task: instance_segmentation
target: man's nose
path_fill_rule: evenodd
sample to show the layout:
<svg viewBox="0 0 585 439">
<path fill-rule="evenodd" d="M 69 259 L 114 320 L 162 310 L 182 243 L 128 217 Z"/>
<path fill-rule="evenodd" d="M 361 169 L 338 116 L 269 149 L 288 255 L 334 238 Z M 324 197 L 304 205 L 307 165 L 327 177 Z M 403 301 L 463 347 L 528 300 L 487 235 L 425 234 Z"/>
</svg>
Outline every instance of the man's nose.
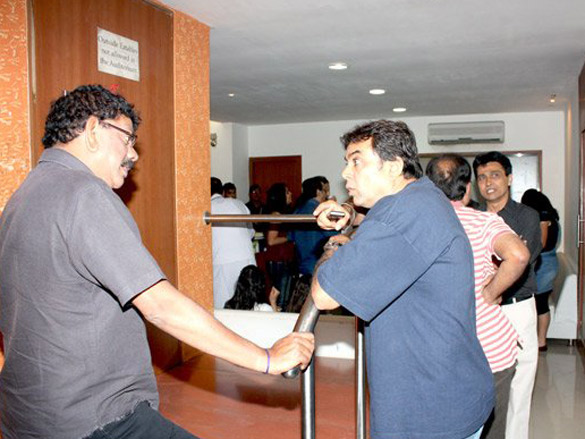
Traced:
<svg viewBox="0 0 585 439">
<path fill-rule="evenodd" d="M 136 149 L 132 146 L 129 151 L 128 156 L 128 158 L 134 162 L 137 162 L 139 158 L 139 155 Z"/>
<path fill-rule="evenodd" d="M 342 178 L 345 178 L 343 179 L 348 180 L 349 176 L 349 165 L 346 165 L 342 171 L 341 176 L 342 174 Z"/>
</svg>

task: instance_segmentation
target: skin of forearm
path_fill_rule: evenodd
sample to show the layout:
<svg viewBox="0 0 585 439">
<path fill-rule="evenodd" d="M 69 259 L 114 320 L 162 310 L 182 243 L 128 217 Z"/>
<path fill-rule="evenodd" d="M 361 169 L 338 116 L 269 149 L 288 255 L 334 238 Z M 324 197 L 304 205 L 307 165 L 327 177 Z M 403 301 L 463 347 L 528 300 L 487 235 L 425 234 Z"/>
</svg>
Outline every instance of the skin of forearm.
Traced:
<svg viewBox="0 0 585 439">
<path fill-rule="evenodd" d="M 170 283 L 163 281 L 149 289 L 149 294 L 142 294 L 135 299 L 134 303 L 148 321 L 179 340 L 205 352 L 228 361 L 239 366 L 258 371 L 265 371 L 267 359 L 264 349 L 239 336 L 219 322 L 209 313 L 199 305 L 176 290 Z M 150 294 L 157 295 L 153 298 Z"/>
<path fill-rule="evenodd" d="M 507 261 L 502 261 L 495 275 L 483 290 L 484 299 L 489 303 L 499 303 L 502 294 L 521 276 L 527 264 L 519 264 L 509 260 Z"/>
<path fill-rule="evenodd" d="M 488 303 L 499 303 L 501 295 L 523 274 L 530 259 L 530 254 L 528 249 L 519 237 L 511 233 L 500 236 L 496 242 L 494 248 L 496 254 L 502 261 L 496 273 L 482 291 L 483 296 Z"/>
<path fill-rule="evenodd" d="M 268 232 L 267 241 L 267 245 L 271 246 L 284 243 L 288 241 L 287 237 L 283 236 L 278 236 L 278 232 L 274 232 L 272 235 L 272 232 Z"/>
<path fill-rule="evenodd" d="M 320 285 L 318 279 L 318 273 L 320 266 L 332 257 L 336 250 L 337 247 L 329 246 L 329 242 L 324 246 L 325 250 L 321 257 L 317 262 L 314 269 L 313 277 L 311 287 L 311 295 L 316 307 L 321 310 L 330 310 L 338 308 L 340 305 L 323 290 Z"/>
</svg>

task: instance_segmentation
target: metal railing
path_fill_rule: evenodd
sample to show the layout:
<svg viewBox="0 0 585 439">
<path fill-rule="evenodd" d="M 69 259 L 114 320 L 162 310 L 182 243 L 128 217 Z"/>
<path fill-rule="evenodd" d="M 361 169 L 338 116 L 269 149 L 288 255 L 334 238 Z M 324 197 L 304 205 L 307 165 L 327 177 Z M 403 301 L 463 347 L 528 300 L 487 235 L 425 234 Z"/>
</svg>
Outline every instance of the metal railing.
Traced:
<svg viewBox="0 0 585 439">
<path fill-rule="evenodd" d="M 296 378 L 300 373 L 302 394 L 301 409 L 301 439 L 315 439 L 315 378 L 314 363 L 313 358 L 304 372 L 298 366 L 282 374 L 282 376 L 288 379 Z M 356 439 L 365 439 L 366 435 L 365 400 L 365 382 L 364 329 L 363 321 L 356 317 L 355 350 Z M 312 215 L 252 215 L 212 214 L 204 212 L 203 219 L 205 224 L 220 223 L 260 222 L 281 223 L 298 223 L 315 222 L 316 218 Z M 310 294 L 303 305 L 293 331 L 298 332 L 314 332 L 320 313 L 313 301 Z M 344 217 L 344 212 L 330 212 L 329 217 L 333 219 Z"/>
</svg>

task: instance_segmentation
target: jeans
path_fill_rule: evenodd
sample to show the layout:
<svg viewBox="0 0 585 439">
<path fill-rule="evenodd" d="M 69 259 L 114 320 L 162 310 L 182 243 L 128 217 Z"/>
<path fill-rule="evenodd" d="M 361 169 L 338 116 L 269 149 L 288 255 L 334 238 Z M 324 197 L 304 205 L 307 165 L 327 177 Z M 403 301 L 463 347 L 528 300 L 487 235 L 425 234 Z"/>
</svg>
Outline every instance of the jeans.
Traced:
<svg viewBox="0 0 585 439">
<path fill-rule="evenodd" d="M 117 421 L 112 422 L 98 429 L 84 439 L 198 439 L 183 429 L 162 416 L 159 412 L 151 408 L 147 402 L 142 402 L 136 406 L 134 411 L 128 415 Z"/>
</svg>

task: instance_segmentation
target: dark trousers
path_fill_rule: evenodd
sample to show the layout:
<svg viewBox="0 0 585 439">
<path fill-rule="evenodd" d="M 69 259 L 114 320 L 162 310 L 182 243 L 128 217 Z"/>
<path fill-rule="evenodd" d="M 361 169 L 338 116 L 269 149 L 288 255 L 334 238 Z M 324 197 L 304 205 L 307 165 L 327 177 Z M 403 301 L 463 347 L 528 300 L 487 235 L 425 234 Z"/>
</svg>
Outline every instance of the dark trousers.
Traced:
<svg viewBox="0 0 585 439">
<path fill-rule="evenodd" d="M 496 401 L 494 409 L 485 424 L 481 439 L 505 439 L 507 415 L 511 383 L 516 370 L 515 364 L 509 368 L 493 374 L 494 383 L 496 391 Z"/>
<path fill-rule="evenodd" d="M 147 402 L 142 402 L 137 406 L 133 412 L 121 419 L 111 423 L 95 431 L 85 439 L 198 439 L 185 430 L 165 418 L 157 411 L 151 408 Z"/>
</svg>

